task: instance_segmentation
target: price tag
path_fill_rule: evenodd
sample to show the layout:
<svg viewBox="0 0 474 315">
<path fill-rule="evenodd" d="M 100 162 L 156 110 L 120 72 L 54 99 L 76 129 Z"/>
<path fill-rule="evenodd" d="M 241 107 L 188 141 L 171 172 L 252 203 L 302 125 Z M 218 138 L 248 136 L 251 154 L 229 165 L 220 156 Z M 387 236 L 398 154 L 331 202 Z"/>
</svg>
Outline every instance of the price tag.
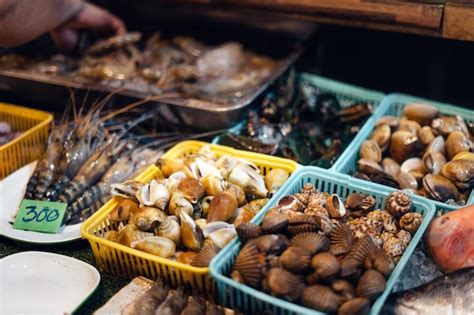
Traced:
<svg viewBox="0 0 474 315">
<path fill-rule="evenodd" d="M 23 199 L 12 228 L 48 233 L 57 233 L 60 228 L 67 208 L 67 204 L 58 202 L 42 201 Z"/>
</svg>

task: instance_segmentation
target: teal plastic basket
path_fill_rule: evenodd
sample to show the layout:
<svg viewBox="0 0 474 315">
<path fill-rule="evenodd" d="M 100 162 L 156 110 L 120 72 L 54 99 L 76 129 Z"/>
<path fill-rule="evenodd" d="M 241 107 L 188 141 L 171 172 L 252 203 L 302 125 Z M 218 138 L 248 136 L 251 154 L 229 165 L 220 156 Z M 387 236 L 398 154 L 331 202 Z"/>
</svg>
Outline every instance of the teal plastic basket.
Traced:
<svg viewBox="0 0 474 315">
<path fill-rule="evenodd" d="M 439 109 L 441 114 L 456 115 L 462 116 L 467 122 L 474 122 L 474 111 L 469 109 L 417 97 L 403 94 L 390 94 L 384 98 L 379 108 L 375 111 L 371 121 L 367 123 L 363 130 L 357 136 L 353 141 L 354 147 L 350 150 L 345 150 L 340 158 L 340 162 L 334 170 L 341 173 L 352 175 L 357 171 L 357 162 L 359 158 L 359 149 L 362 144 L 371 134 L 375 127 L 376 122 L 380 117 L 388 115 L 398 116 L 402 116 L 404 107 L 408 104 L 415 102 L 420 102 L 429 104 Z M 436 208 L 444 212 L 455 210 L 460 207 L 440 202 L 426 198 L 426 199 L 435 204 Z M 350 179 L 357 184 L 377 189 L 384 186 L 380 184 L 369 182 L 355 178 Z M 474 203 L 474 191 L 472 191 L 466 204 L 470 204 Z"/>
<path fill-rule="evenodd" d="M 301 314 L 323 314 L 317 311 L 277 298 L 248 286 L 236 282 L 229 277 L 233 265 L 241 247 L 240 241 L 236 238 L 231 244 L 223 250 L 211 261 L 210 272 L 216 283 L 220 301 L 225 306 L 238 309 L 249 314 L 256 314 L 268 311 L 278 315 Z M 351 183 L 349 176 L 335 173 L 331 171 L 315 167 L 303 167 L 293 174 L 291 178 L 279 192 L 278 198 L 273 198 L 270 205 L 265 212 L 275 205 L 281 197 L 299 192 L 305 183 L 311 183 L 322 192 L 335 193 L 344 198 L 353 192 L 369 193 L 376 199 L 377 207 L 383 208 L 387 197 L 392 190 L 383 186 L 374 188 Z M 405 266 L 433 217 L 435 213 L 435 209 L 432 203 L 421 197 L 413 196 L 413 202 L 415 211 L 423 215 L 423 222 L 416 233 L 388 280 L 383 294 L 377 298 L 371 309 L 371 314 L 378 314 Z M 253 218 L 252 222 L 257 224 L 261 222 L 265 213 L 259 213 L 259 215 Z"/>
<path fill-rule="evenodd" d="M 300 73 L 299 77 L 307 81 L 321 89 L 324 92 L 334 93 L 343 108 L 349 106 L 355 102 L 365 102 L 369 104 L 373 107 L 374 112 L 378 109 L 385 94 L 377 91 L 366 89 L 361 87 L 340 82 L 316 75 L 307 73 Z M 244 120 L 229 130 L 229 132 L 236 134 L 240 134 L 245 124 Z M 371 115 L 361 128 L 361 133 L 373 119 Z M 355 145 L 354 141 L 355 137 L 348 145 L 344 151 L 351 150 Z M 218 144 L 222 136 L 218 135 L 213 139 L 212 143 Z M 340 163 L 340 156 L 330 169 L 336 169 Z"/>
</svg>

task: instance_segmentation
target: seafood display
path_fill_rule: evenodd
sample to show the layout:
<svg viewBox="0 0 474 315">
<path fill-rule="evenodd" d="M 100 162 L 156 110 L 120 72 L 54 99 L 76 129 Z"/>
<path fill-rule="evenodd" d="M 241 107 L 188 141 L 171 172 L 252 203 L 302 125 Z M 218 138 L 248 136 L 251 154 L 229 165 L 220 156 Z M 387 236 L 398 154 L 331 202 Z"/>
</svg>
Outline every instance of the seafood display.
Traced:
<svg viewBox="0 0 474 315">
<path fill-rule="evenodd" d="M 270 58 L 247 50 L 239 42 L 226 42 L 212 47 L 191 37 L 179 36 L 165 38 L 158 32 L 151 35 L 146 40 L 142 40 L 142 33 L 132 32 L 100 41 L 87 48 L 78 59 L 61 55 L 54 55 L 46 59 L 30 58 L 18 55 L 3 55 L 0 59 L 0 64 L 5 68 L 19 69 L 50 76 L 63 77 L 82 83 L 100 82 L 107 86 L 122 86 L 127 90 L 149 95 L 173 91 L 186 97 L 190 96 L 223 103 L 241 98 L 254 92 L 264 80 L 268 78 L 276 66 L 276 62 Z"/>
<path fill-rule="evenodd" d="M 474 268 L 465 268 L 444 276 L 439 277 L 426 284 L 416 288 L 401 292 L 396 293 L 390 296 L 382 311 L 382 314 L 411 314 L 415 315 L 428 314 L 474 314 L 474 295 L 471 293 L 474 292 Z"/>
<path fill-rule="evenodd" d="M 433 220 L 425 234 L 425 241 L 429 251 L 435 263 L 445 272 L 452 272 L 459 269 L 467 267 L 474 267 L 474 241 L 472 235 L 474 228 L 474 204 L 470 206 L 455 210 Z"/>
<path fill-rule="evenodd" d="M 238 225 L 236 229 L 243 246 L 236 258 L 230 276 L 236 281 L 264 291 L 274 296 L 288 300 L 322 312 L 345 314 L 368 314 L 371 304 L 386 289 L 386 281 L 422 222 L 422 215 L 414 211 L 410 197 L 401 191 L 395 191 L 387 197 L 384 209 L 377 209 L 377 202 L 373 196 L 356 192 L 348 195 L 344 202 L 337 194 L 331 194 L 317 191 L 311 183 L 306 183 L 299 193 L 281 198 L 277 205 L 266 213 L 260 225 L 245 223 Z"/>
<path fill-rule="evenodd" d="M 20 131 L 14 131 L 9 123 L 2 121 L 0 121 L 0 146 L 1 146 L 11 141 L 22 134 L 22 132 Z"/>
<path fill-rule="evenodd" d="M 109 221 L 118 223 L 115 230 L 110 230 L 101 235 L 106 239 L 152 254 L 196 267 L 207 267 L 211 259 L 238 234 L 234 226 L 250 221 L 276 191 L 285 183 L 289 176 L 287 171 L 277 168 L 267 171 L 265 177 L 255 164 L 247 160 L 226 155 L 217 156 L 208 145 L 203 145 L 198 152 L 178 159 L 159 159 L 156 163 L 159 169 L 154 179 L 147 183 L 128 181 L 111 185 L 111 194 L 119 198 L 118 204 L 108 216 Z"/>
<path fill-rule="evenodd" d="M 379 119 L 369 139 L 365 140 L 360 148 L 355 177 L 400 189 L 407 189 L 412 192 L 434 200 L 452 205 L 465 205 L 474 184 L 474 135 L 467 122 L 459 115 L 450 116 L 439 113 L 438 109 L 430 105 L 419 103 L 413 103 L 404 106 L 403 117 L 386 116 Z"/>
<path fill-rule="evenodd" d="M 283 80 L 268 93 L 257 111 L 250 111 L 240 134 L 228 133 L 221 136 L 219 143 L 232 146 L 240 149 L 281 156 L 305 165 L 313 165 L 325 168 L 330 168 L 348 145 L 372 113 L 372 105 L 366 102 L 348 100 L 326 91 L 307 80 L 297 78 L 294 72 L 290 72 L 287 78 Z"/>
</svg>

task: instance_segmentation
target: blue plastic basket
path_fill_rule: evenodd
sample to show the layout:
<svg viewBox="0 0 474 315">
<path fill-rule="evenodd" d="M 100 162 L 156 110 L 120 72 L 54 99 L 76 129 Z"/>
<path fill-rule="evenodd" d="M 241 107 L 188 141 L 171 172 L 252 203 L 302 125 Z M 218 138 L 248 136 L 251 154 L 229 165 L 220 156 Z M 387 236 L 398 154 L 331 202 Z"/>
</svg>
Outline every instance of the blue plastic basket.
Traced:
<svg viewBox="0 0 474 315">
<path fill-rule="evenodd" d="M 211 261 L 210 268 L 211 275 L 216 281 L 220 302 L 229 307 L 239 309 L 245 313 L 254 314 L 270 311 L 274 314 L 323 314 L 317 311 L 280 299 L 245 285 L 236 282 L 229 277 L 233 265 L 241 246 L 240 240 L 236 239 L 228 247 L 223 250 Z M 387 196 L 392 190 L 382 186 L 375 188 L 352 184 L 348 175 L 339 174 L 323 169 L 315 167 L 303 167 L 293 174 L 291 178 L 279 192 L 277 198 L 273 198 L 270 205 L 265 212 L 275 205 L 281 197 L 299 192 L 305 183 L 311 182 L 320 191 L 331 193 L 336 193 L 343 198 L 353 192 L 363 192 L 374 196 L 378 207 L 383 208 Z M 378 314 L 408 260 L 413 252 L 434 215 L 435 209 L 432 203 L 422 197 L 414 196 L 413 203 L 417 213 L 423 214 L 423 222 L 386 283 L 386 290 L 380 295 L 371 308 L 371 314 Z M 253 218 L 252 222 L 257 224 L 261 222 L 265 213 L 259 213 L 259 215 Z"/>
<path fill-rule="evenodd" d="M 371 134 L 375 127 L 376 122 L 380 117 L 388 115 L 398 116 L 402 116 L 405 105 L 415 102 L 420 102 L 430 104 L 439 109 L 440 113 L 451 115 L 461 115 L 466 121 L 470 122 L 474 121 L 474 111 L 469 109 L 455 106 L 404 94 L 390 94 L 384 98 L 380 107 L 375 111 L 371 121 L 367 123 L 363 130 L 357 136 L 353 141 L 354 147 L 350 150 L 345 150 L 339 159 L 340 162 L 334 170 L 341 173 L 351 175 L 357 171 L 357 162 L 359 158 L 359 149 L 362 144 Z M 435 204 L 436 208 L 444 212 L 453 210 L 459 208 L 448 204 L 428 199 Z M 351 180 L 358 184 L 377 189 L 384 186 L 380 184 L 368 182 L 360 179 L 352 178 Z M 468 204 L 474 203 L 474 193 L 472 190 L 467 203 Z"/>
<path fill-rule="evenodd" d="M 346 107 L 349 106 L 355 102 L 365 102 L 372 105 L 374 111 L 378 108 L 381 102 L 384 97 L 384 93 L 367 89 L 361 87 L 340 82 L 309 73 L 300 73 L 299 75 L 301 79 L 308 81 L 322 90 L 322 91 L 331 93 L 336 96 L 342 107 Z M 229 132 L 236 134 L 240 134 L 245 124 L 245 120 L 244 120 L 229 130 Z M 354 142 L 355 137 L 348 145 L 345 150 L 352 150 L 355 144 Z M 361 132 L 366 128 L 369 123 L 374 118 L 370 117 L 361 128 Z M 336 169 L 340 163 L 340 156 L 330 169 Z M 220 142 L 221 136 L 219 135 L 213 139 L 212 143 L 217 144 Z"/>
</svg>

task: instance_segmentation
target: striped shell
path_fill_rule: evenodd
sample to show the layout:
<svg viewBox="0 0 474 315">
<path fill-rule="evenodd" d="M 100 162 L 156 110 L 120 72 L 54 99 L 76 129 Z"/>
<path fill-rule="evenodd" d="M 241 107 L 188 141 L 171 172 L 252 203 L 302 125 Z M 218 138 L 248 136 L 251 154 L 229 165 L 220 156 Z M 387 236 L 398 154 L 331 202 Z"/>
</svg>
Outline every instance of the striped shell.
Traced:
<svg viewBox="0 0 474 315">
<path fill-rule="evenodd" d="M 253 287 L 258 287 L 260 283 L 263 278 L 263 270 L 265 258 L 260 252 L 255 244 L 249 241 L 243 248 L 240 252 L 237 257 L 233 268 L 237 271 L 245 283 Z"/>
<path fill-rule="evenodd" d="M 348 253 L 353 243 L 353 238 L 352 233 L 348 226 L 338 221 L 334 223 L 334 227 L 331 233 L 330 242 L 330 252 L 334 255 L 339 255 Z"/>
<path fill-rule="evenodd" d="M 278 214 L 272 213 L 269 215 L 267 214 L 263 219 L 261 224 L 261 228 L 265 234 L 273 234 L 278 233 L 286 229 L 286 228 L 288 224 L 288 220 L 287 216 L 283 214 Z"/>
<path fill-rule="evenodd" d="M 354 217 L 360 217 L 365 215 L 371 211 L 375 208 L 376 201 L 372 196 L 362 193 L 357 193 L 357 192 L 349 195 L 346 199 L 345 203 L 345 207 L 350 210 L 350 214 Z"/>
<path fill-rule="evenodd" d="M 365 315 L 369 314 L 370 308 L 370 303 L 369 299 L 361 297 L 357 297 L 347 301 L 341 305 L 338 311 L 338 315 L 347 315 L 351 314 L 358 315 Z"/>
<path fill-rule="evenodd" d="M 305 285 L 301 279 L 287 270 L 280 268 L 272 268 L 266 275 L 264 286 L 271 294 L 275 296 L 284 298 L 288 300 L 293 301 L 297 300 L 301 295 L 305 286 Z"/>
<path fill-rule="evenodd" d="M 338 259 L 333 255 L 327 252 L 323 252 L 315 255 L 311 260 L 311 265 L 314 270 L 314 274 L 316 275 L 318 279 L 326 280 L 331 279 L 336 276 L 339 272 L 340 268 L 340 264 Z"/>
<path fill-rule="evenodd" d="M 343 301 L 343 299 L 335 294 L 330 288 L 325 286 L 319 285 L 311 285 L 313 286 L 306 287 L 303 291 L 301 298 L 302 303 L 306 306 L 323 312 L 336 312 Z"/>
<path fill-rule="evenodd" d="M 311 259 L 311 252 L 303 248 L 294 246 L 290 246 L 283 252 L 279 258 L 279 262 L 282 266 L 284 268 L 291 272 L 297 273 L 302 272 L 310 267 Z"/>
<path fill-rule="evenodd" d="M 320 226 L 320 218 L 316 216 L 312 216 L 304 215 L 300 217 L 291 218 L 288 222 L 288 225 L 287 230 L 290 234 L 294 235 L 307 232 L 316 232 L 319 230 Z"/>
<path fill-rule="evenodd" d="M 262 235 L 264 233 L 263 232 L 260 226 L 253 223 L 247 222 L 245 223 L 239 224 L 236 228 L 237 233 L 239 237 L 243 244 L 249 240 L 254 239 Z"/>
<path fill-rule="evenodd" d="M 327 251 L 329 248 L 330 240 L 326 236 L 316 233 L 311 232 L 307 233 L 302 233 L 295 236 L 291 239 L 291 245 L 303 248 L 307 250 L 312 254 L 323 251 Z"/>
<path fill-rule="evenodd" d="M 208 239 L 204 243 L 198 254 L 194 257 L 191 263 L 192 266 L 197 267 L 203 268 L 208 267 L 211 260 L 216 256 L 220 249 L 212 241 Z"/>
<path fill-rule="evenodd" d="M 366 271 L 360 278 L 358 282 L 356 287 L 356 291 L 359 296 L 369 298 L 367 299 L 374 300 L 378 296 L 384 291 L 386 286 L 386 282 L 384 276 L 380 272 L 371 269 Z"/>
<path fill-rule="evenodd" d="M 252 243 L 256 245 L 260 252 L 264 253 L 267 255 L 279 255 L 286 250 L 289 245 L 289 240 L 284 235 L 280 234 L 268 234 L 259 237 L 251 241 Z"/>
</svg>

